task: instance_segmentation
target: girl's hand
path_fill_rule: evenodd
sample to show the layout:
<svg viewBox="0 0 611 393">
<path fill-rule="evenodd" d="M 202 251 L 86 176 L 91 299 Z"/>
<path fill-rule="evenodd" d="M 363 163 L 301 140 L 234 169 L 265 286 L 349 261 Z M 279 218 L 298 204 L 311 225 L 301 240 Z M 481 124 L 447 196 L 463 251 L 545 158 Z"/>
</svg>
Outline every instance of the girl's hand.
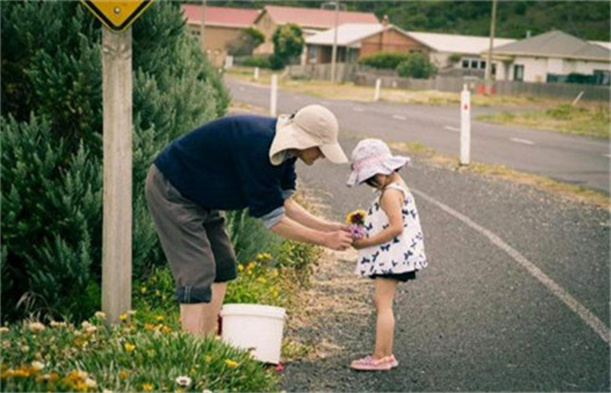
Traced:
<svg viewBox="0 0 611 393">
<path fill-rule="evenodd" d="M 359 239 L 354 239 L 352 243 L 352 247 L 358 250 L 361 249 L 368 247 L 367 243 L 365 238 L 361 238 Z"/>
</svg>

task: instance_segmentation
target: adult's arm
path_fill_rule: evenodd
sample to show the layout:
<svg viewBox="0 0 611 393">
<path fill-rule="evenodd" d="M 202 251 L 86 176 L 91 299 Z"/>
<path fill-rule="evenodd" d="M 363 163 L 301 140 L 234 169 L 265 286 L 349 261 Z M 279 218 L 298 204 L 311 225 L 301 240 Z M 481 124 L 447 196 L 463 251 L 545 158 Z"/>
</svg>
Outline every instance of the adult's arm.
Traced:
<svg viewBox="0 0 611 393">
<path fill-rule="evenodd" d="M 348 231 L 348 227 L 342 223 L 336 222 L 331 222 L 316 216 L 312 214 L 291 198 L 289 198 L 284 201 L 285 214 L 291 219 L 307 227 L 320 231 L 326 232 L 342 230 Z"/>
<path fill-rule="evenodd" d="M 341 230 L 326 232 L 311 228 L 305 226 L 285 215 L 270 228 L 273 232 L 283 237 L 291 240 L 310 243 L 341 251 L 346 249 L 352 244 L 352 239 L 349 232 Z"/>
</svg>

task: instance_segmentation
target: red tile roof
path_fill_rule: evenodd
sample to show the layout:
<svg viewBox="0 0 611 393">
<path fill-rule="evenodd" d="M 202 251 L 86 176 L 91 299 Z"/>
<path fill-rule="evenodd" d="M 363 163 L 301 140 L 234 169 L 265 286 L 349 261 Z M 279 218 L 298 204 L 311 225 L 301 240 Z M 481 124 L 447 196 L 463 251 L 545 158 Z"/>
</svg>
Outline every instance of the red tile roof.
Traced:
<svg viewBox="0 0 611 393">
<path fill-rule="evenodd" d="M 260 10 L 223 7 L 217 7 L 207 6 L 205 12 L 205 24 L 211 26 L 246 27 L 252 26 L 260 13 Z M 201 20 L 201 6 L 192 4 L 182 4 L 181 7 L 188 23 L 193 24 L 200 24 Z"/>
<path fill-rule="evenodd" d="M 268 5 L 263 8 L 268 13 L 273 21 L 277 24 L 282 24 L 291 23 L 296 24 L 303 28 L 305 27 L 325 29 L 334 27 L 335 21 L 335 11 L 327 9 L 304 8 L 277 6 Z M 340 11 L 338 17 L 338 25 L 349 23 L 378 24 L 380 23 L 375 14 L 371 13 L 344 11 Z"/>
</svg>

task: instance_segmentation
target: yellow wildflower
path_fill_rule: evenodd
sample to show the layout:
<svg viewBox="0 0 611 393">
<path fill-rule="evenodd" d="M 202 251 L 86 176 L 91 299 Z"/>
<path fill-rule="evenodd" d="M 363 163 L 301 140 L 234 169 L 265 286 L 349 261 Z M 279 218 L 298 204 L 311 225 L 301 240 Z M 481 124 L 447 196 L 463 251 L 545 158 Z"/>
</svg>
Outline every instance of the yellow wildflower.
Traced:
<svg viewBox="0 0 611 393">
<path fill-rule="evenodd" d="M 237 367 L 239 364 L 239 363 L 235 361 L 230 359 L 227 359 L 226 358 L 225 363 L 228 367 L 233 368 Z"/>
<path fill-rule="evenodd" d="M 153 324 L 149 323 L 145 323 L 144 326 L 145 330 L 150 331 L 154 330 L 155 326 Z"/>
<path fill-rule="evenodd" d="M 130 343 L 125 343 L 124 345 L 124 349 L 129 352 L 133 352 L 136 348 L 135 345 L 134 345 Z"/>
<path fill-rule="evenodd" d="M 271 275 L 273 278 L 278 277 L 279 273 L 277 268 L 275 268 L 271 270 Z"/>
<path fill-rule="evenodd" d="M 244 266 L 242 264 L 238 264 L 237 268 L 239 272 L 242 272 L 244 270 Z"/>
<path fill-rule="evenodd" d="M 155 289 L 155 295 L 157 296 L 161 296 L 161 291 L 157 289 L 156 291 Z"/>
<path fill-rule="evenodd" d="M 151 277 L 151 279 L 154 283 L 155 282 L 158 280 L 157 275 L 156 277 L 155 275 Z"/>
<path fill-rule="evenodd" d="M 141 295 L 142 294 L 146 294 L 147 290 L 147 288 L 143 286 L 143 287 L 140 288 Z"/>
<path fill-rule="evenodd" d="M 163 326 L 162 329 L 163 332 L 166 333 L 171 333 L 172 331 L 172 329 L 168 326 Z"/>
<path fill-rule="evenodd" d="M 255 262 L 251 261 L 247 266 L 248 271 L 249 270 L 253 270 L 256 266 Z"/>
<path fill-rule="evenodd" d="M 148 383 L 144 383 L 142 386 L 142 391 L 149 392 L 151 392 L 153 389 L 153 385 Z"/>
<path fill-rule="evenodd" d="M 212 357 L 211 355 L 207 355 L 204 357 L 204 361 L 207 363 L 210 363 L 212 361 Z"/>
<path fill-rule="evenodd" d="M 98 311 L 93 315 L 97 318 L 101 320 L 105 319 L 106 318 L 106 314 L 105 313 L 101 311 Z"/>
<path fill-rule="evenodd" d="M 158 315 L 157 314 L 156 319 L 159 322 L 163 322 L 164 320 L 164 316 L 160 315 Z"/>
<path fill-rule="evenodd" d="M 129 376 L 129 372 L 126 370 L 121 370 L 119 373 L 119 374 L 120 379 L 127 380 Z"/>
<path fill-rule="evenodd" d="M 119 315 L 118 319 L 121 321 L 125 321 L 128 317 L 128 314 L 126 313 L 122 313 L 124 314 Z"/>
<path fill-rule="evenodd" d="M 256 279 L 258 280 L 257 281 L 261 283 L 266 283 L 267 281 L 264 277 L 260 277 Z"/>
</svg>

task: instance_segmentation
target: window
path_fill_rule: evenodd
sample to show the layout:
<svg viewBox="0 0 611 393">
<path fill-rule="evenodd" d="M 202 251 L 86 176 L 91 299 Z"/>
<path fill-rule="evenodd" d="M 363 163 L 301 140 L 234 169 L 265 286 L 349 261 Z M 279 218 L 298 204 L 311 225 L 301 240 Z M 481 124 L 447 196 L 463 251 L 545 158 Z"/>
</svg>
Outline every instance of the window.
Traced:
<svg viewBox="0 0 611 393">
<path fill-rule="evenodd" d="M 523 81 L 524 79 L 524 65 L 514 65 L 514 78 L 512 78 L 516 81 Z"/>
<path fill-rule="evenodd" d="M 486 61 L 480 61 L 480 69 L 484 69 L 485 71 L 486 65 Z"/>
<path fill-rule="evenodd" d="M 470 68 L 473 69 L 477 69 L 478 67 L 478 60 L 471 60 L 470 64 Z"/>
<path fill-rule="evenodd" d="M 593 72 L 595 84 L 600 85 L 610 85 L 611 79 L 611 74 L 609 71 L 605 70 L 594 70 Z"/>
<path fill-rule="evenodd" d="M 461 65 L 462 63 L 462 68 L 467 69 L 469 68 L 469 60 L 465 59 L 463 59 Z"/>
</svg>

